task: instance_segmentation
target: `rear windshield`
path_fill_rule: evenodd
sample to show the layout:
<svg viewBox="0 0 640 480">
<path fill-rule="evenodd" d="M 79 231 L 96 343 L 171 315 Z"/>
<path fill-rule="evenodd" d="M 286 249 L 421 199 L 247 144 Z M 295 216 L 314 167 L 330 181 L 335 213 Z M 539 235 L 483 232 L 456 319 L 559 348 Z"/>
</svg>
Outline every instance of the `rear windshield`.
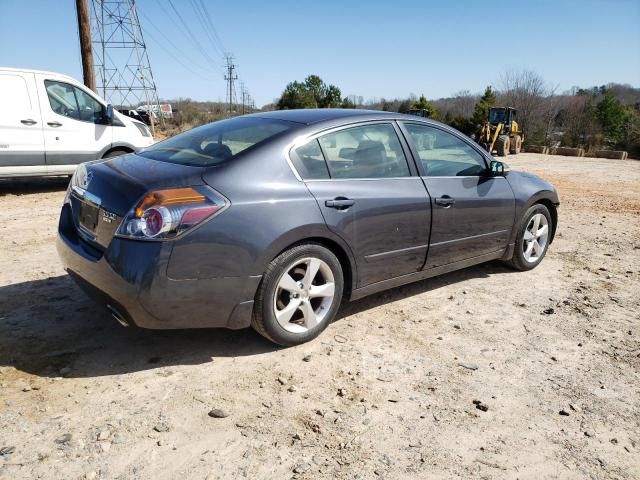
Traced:
<svg viewBox="0 0 640 480">
<path fill-rule="evenodd" d="M 224 120 L 198 127 L 156 144 L 139 152 L 139 155 L 156 160 L 192 166 L 213 166 L 231 160 L 240 153 L 263 142 L 272 137 L 291 128 L 292 124 L 287 122 L 277 120 L 258 118 L 239 117 L 231 119 Z"/>
</svg>

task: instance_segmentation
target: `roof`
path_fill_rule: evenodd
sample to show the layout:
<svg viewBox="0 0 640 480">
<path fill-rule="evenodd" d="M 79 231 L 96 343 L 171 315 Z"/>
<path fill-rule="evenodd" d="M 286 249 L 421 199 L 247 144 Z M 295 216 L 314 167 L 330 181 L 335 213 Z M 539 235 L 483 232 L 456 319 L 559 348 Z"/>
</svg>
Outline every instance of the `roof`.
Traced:
<svg viewBox="0 0 640 480">
<path fill-rule="evenodd" d="M 6 67 L 0 66 L 0 71 L 9 72 L 29 73 L 34 74 L 41 74 L 45 75 L 54 76 L 71 80 L 75 82 L 80 83 L 79 81 L 72 77 L 63 73 L 48 71 L 34 69 L 22 68 L 18 68 Z"/>
<path fill-rule="evenodd" d="M 258 113 L 251 115 L 262 118 L 268 118 L 293 122 L 309 125 L 320 122 L 341 119 L 364 117 L 396 118 L 403 115 L 391 112 L 373 110 L 349 109 L 295 109 L 291 110 L 282 110 Z"/>
</svg>

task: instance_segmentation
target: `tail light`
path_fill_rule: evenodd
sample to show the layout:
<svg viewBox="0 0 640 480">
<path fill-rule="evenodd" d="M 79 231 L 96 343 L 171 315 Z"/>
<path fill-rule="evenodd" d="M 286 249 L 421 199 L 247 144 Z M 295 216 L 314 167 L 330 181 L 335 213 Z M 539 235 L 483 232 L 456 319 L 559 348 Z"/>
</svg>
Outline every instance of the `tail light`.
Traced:
<svg viewBox="0 0 640 480">
<path fill-rule="evenodd" d="M 153 191 L 146 194 L 129 214 L 124 219 L 117 232 L 118 236 L 130 238 L 154 240 L 174 238 L 195 227 L 223 210 L 229 204 L 223 197 L 207 187 L 186 187 Z"/>
</svg>

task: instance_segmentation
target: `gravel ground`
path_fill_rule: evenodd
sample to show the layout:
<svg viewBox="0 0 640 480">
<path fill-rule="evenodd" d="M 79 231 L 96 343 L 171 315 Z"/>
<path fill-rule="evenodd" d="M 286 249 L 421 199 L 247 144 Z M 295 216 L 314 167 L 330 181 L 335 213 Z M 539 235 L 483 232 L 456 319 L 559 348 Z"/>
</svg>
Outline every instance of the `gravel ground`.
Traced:
<svg viewBox="0 0 640 480">
<path fill-rule="evenodd" d="M 275 347 L 251 331 L 148 331 L 122 328 L 88 300 L 62 271 L 54 248 L 58 212 L 66 182 L 56 179 L 0 183 L 0 478 L 130 479 L 189 478 L 363 478 L 411 479 L 416 478 L 640 478 L 640 162 L 520 154 L 507 159 L 514 169 L 527 169 L 555 183 L 562 201 L 558 234 L 540 268 L 517 274 L 495 262 L 399 288 L 349 304 L 318 340 L 288 350 Z"/>
</svg>

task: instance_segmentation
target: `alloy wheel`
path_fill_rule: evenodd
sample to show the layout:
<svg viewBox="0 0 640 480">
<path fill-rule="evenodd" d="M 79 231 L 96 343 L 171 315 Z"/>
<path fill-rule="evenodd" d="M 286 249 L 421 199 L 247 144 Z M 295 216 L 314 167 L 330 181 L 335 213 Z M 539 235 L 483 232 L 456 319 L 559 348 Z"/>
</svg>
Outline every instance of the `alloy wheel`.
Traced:
<svg viewBox="0 0 640 480">
<path fill-rule="evenodd" d="M 538 213 L 531 217 L 524 232 L 524 240 L 522 244 L 524 258 L 527 262 L 532 263 L 536 262 L 541 258 L 545 251 L 547 245 L 549 234 L 549 223 L 545 215 Z"/>
<path fill-rule="evenodd" d="M 323 322 L 334 301 L 335 283 L 333 272 L 327 263 L 318 258 L 309 257 L 296 260 L 284 271 L 277 284 L 274 295 L 274 311 L 276 319 L 282 328 L 292 333 L 304 333 Z"/>
</svg>

